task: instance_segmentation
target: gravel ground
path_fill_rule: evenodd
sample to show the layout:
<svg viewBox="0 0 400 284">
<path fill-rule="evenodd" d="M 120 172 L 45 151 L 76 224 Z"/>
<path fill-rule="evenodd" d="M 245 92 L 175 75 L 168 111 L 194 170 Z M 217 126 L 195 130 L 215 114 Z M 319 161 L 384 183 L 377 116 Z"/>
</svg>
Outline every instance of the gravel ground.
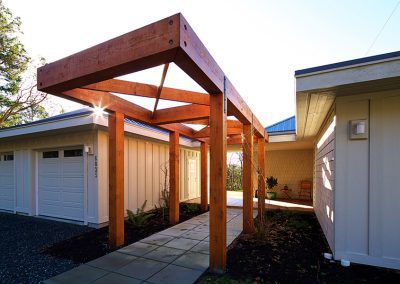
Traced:
<svg viewBox="0 0 400 284">
<path fill-rule="evenodd" d="M 88 227 L 61 222 L 41 219 L 37 218 L 0 212 L 0 283 L 38 283 L 42 281 L 78 266 L 79 264 L 69 260 L 52 257 L 41 253 L 42 249 L 47 246 L 94 229 Z"/>
</svg>

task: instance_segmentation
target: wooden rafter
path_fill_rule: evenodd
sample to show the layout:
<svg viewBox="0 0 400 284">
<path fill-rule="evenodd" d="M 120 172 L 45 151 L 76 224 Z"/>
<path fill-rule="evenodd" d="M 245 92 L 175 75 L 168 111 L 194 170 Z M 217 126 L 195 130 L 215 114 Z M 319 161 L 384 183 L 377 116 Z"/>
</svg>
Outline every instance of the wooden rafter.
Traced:
<svg viewBox="0 0 400 284">
<path fill-rule="evenodd" d="M 210 109 L 208 106 L 194 105 L 184 105 L 186 106 L 181 106 L 164 109 L 159 110 L 155 112 L 154 118 L 152 119 L 152 123 L 157 125 L 162 124 L 177 122 L 182 122 L 189 121 L 195 119 L 200 119 L 209 118 L 210 114 Z"/>
<path fill-rule="evenodd" d="M 157 109 L 158 103 L 160 98 L 161 92 L 163 88 L 165 80 L 169 66 L 169 63 L 166 63 L 164 66 L 163 70 L 160 84 L 157 89 L 156 98 L 154 107 L 152 115 L 152 118 L 154 118 L 154 115 Z"/>
<path fill-rule="evenodd" d="M 82 87 L 82 88 L 86 89 L 103 91 L 135 96 L 152 98 L 156 98 L 157 92 L 158 87 L 154 85 L 128 81 L 116 79 L 111 79 L 100 82 L 87 85 Z M 160 99 L 179 102 L 204 105 L 209 105 L 209 94 L 190 91 L 166 87 L 164 86 L 161 91 L 160 95 Z"/>
<path fill-rule="evenodd" d="M 205 138 L 210 137 L 210 127 L 206 127 L 202 129 L 193 134 L 193 137 L 196 138 Z M 227 128 L 227 134 L 228 136 L 233 135 L 237 135 L 242 133 L 242 128 Z"/>
</svg>

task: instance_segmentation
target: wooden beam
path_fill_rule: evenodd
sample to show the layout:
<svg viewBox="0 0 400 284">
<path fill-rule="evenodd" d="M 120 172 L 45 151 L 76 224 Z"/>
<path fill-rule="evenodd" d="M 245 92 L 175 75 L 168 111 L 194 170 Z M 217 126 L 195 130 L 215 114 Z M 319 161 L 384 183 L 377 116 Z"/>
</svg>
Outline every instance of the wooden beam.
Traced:
<svg viewBox="0 0 400 284">
<path fill-rule="evenodd" d="M 115 248 L 124 244 L 124 115 L 118 112 L 109 114 L 109 129 L 108 127 L 109 135 L 109 243 L 110 247 Z"/>
<path fill-rule="evenodd" d="M 200 130 L 195 133 L 194 133 L 193 137 L 196 138 L 203 138 L 210 137 L 211 128 L 210 127 L 206 127 Z M 227 128 L 227 135 L 237 135 L 242 133 L 242 128 Z"/>
<path fill-rule="evenodd" d="M 264 138 L 258 138 L 257 148 L 258 160 L 258 213 L 260 220 L 263 220 L 265 212 L 265 193 L 266 189 L 265 170 L 265 142 Z"/>
<path fill-rule="evenodd" d="M 151 111 L 148 110 L 142 107 L 111 94 L 106 92 L 95 91 L 80 89 L 73 89 L 68 91 L 63 92 L 60 96 L 74 101 L 80 103 L 93 107 L 94 106 L 100 107 L 107 111 L 115 112 L 119 112 L 124 114 L 128 117 L 135 120 L 146 123 L 150 123 Z"/>
<path fill-rule="evenodd" d="M 152 112 L 142 107 L 106 92 L 81 89 L 75 89 L 63 92 L 60 96 L 92 107 L 95 106 L 102 107 L 107 111 L 124 113 L 127 118 L 151 125 L 150 117 L 151 117 Z M 158 128 L 170 131 L 177 131 L 185 136 L 193 139 L 193 129 L 182 124 L 176 123 L 166 124 L 160 126 L 153 126 Z"/>
<path fill-rule="evenodd" d="M 202 119 L 210 117 L 210 109 L 208 106 L 194 105 L 185 105 L 187 106 L 182 106 L 169 108 L 165 109 L 161 109 L 155 112 L 154 118 L 152 121 L 153 124 L 164 124 L 189 121 L 195 119 Z"/>
<path fill-rule="evenodd" d="M 100 82 L 84 86 L 81 88 L 87 89 L 103 91 L 143 97 L 156 98 L 158 86 L 147 84 L 135 82 L 126 81 L 117 79 L 111 79 Z M 184 90 L 166 87 L 163 87 L 160 94 L 160 99 L 181 102 L 197 104 L 204 105 L 209 105 L 209 93 L 202 93 Z"/>
<path fill-rule="evenodd" d="M 208 144 L 205 142 L 201 142 L 200 150 L 201 154 L 201 204 L 201 208 L 203 212 L 204 212 L 208 210 Z"/>
<path fill-rule="evenodd" d="M 63 91 L 131 73 L 153 67 L 170 62 L 174 59 L 178 48 L 180 44 L 180 14 L 177 14 L 143 27 L 105 42 L 49 64 L 44 65 L 38 69 L 38 90 L 51 93 L 54 92 L 59 93 Z"/>
<path fill-rule="evenodd" d="M 153 117 L 154 115 L 154 114 L 157 109 L 158 104 L 160 97 L 161 92 L 163 88 L 165 80 L 169 66 L 169 63 L 166 63 L 164 66 L 161 81 L 159 87 L 157 88 L 156 99 L 153 111 Z"/>
<path fill-rule="evenodd" d="M 210 124 L 210 123 L 209 119 L 198 119 L 196 120 L 192 120 L 184 122 L 187 124 L 207 125 L 206 126 Z"/>
<path fill-rule="evenodd" d="M 192 139 L 194 139 L 193 135 L 194 133 L 193 129 L 180 123 L 173 123 L 169 124 L 165 124 L 161 126 L 154 126 L 159 128 L 168 130 L 172 132 L 176 131 L 182 135 Z"/>
<path fill-rule="evenodd" d="M 226 266 L 226 238 L 227 234 L 226 198 L 226 161 L 227 157 L 226 150 L 226 134 L 227 130 L 226 123 L 226 114 L 224 111 L 224 98 L 223 94 L 210 96 L 210 109 L 211 115 L 210 120 L 211 124 L 210 147 L 210 221 L 210 271 L 213 273 L 224 273 Z"/>
<path fill-rule="evenodd" d="M 180 186 L 179 188 L 180 183 L 179 162 L 179 132 L 171 132 L 169 138 L 170 136 L 169 147 L 169 164 L 170 176 L 169 180 L 170 180 L 169 196 L 170 200 L 169 211 L 169 221 L 171 225 L 175 224 L 179 222 L 179 198 Z"/>
<path fill-rule="evenodd" d="M 251 124 L 244 124 L 243 127 L 243 231 L 248 234 L 254 232 L 253 209 L 253 171 L 255 170 L 253 164 L 253 129 Z"/>
<path fill-rule="evenodd" d="M 232 112 L 242 123 L 249 124 L 253 124 L 255 128 L 257 136 L 264 137 L 265 130 L 253 114 L 248 106 L 236 90 L 231 82 L 226 77 L 222 70 L 193 30 L 184 17 L 180 14 L 180 20 L 181 48 L 179 49 L 174 62 L 202 87 L 211 94 L 217 94 L 222 93 L 225 89 L 227 90 L 228 106 L 229 112 Z"/>
</svg>

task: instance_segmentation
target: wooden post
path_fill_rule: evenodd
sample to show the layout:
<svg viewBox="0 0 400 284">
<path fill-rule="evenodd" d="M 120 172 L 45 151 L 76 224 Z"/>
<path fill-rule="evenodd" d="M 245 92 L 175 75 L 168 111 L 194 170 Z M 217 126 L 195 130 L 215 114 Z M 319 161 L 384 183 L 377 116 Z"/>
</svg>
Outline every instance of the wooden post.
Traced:
<svg viewBox="0 0 400 284">
<path fill-rule="evenodd" d="M 253 163 L 253 139 L 252 124 L 243 124 L 243 139 L 244 137 L 243 146 L 243 229 L 244 233 L 254 233 L 253 207 L 253 170 L 254 172 Z"/>
<path fill-rule="evenodd" d="M 226 120 L 227 115 L 224 109 L 224 94 L 217 94 L 210 96 L 210 169 L 210 271 L 214 273 L 224 273 L 226 266 L 226 230 L 227 226 L 226 221 L 226 154 L 226 135 L 227 131 Z"/>
<path fill-rule="evenodd" d="M 258 144 L 257 142 L 258 152 L 258 213 L 260 220 L 262 220 L 264 216 L 265 212 L 265 192 L 266 188 L 265 173 L 265 139 L 263 138 L 258 138 Z"/>
<path fill-rule="evenodd" d="M 169 169 L 170 173 L 169 178 L 170 183 L 169 188 L 169 197 L 170 201 L 169 208 L 169 220 L 170 224 L 175 224 L 179 222 L 179 194 L 180 190 L 179 186 L 180 184 L 179 169 L 179 132 L 175 131 L 170 133 L 169 150 Z"/>
<path fill-rule="evenodd" d="M 110 247 L 115 248 L 124 244 L 124 114 L 117 112 L 115 113 L 110 113 L 108 118 L 109 126 L 108 130 L 109 132 L 109 243 Z"/>
<path fill-rule="evenodd" d="M 208 143 L 204 142 L 201 142 L 201 208 L 203 212 L 207 211 L 208 209 Z"/>
</svg>

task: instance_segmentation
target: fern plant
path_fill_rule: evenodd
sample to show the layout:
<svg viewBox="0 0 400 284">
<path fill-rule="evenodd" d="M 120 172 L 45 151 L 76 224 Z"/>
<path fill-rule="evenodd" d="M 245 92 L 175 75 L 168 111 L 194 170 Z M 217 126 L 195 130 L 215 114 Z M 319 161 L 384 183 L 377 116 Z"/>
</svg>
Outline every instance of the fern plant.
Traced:
<svg viewBox="0 0 400 284">
<path fill-rule="evenodd" d="M 154 216 L 154 214 L 145 212 L 144 209 L 146 205 L 147 201 L 148 200 L 145 200 L 141 207 L 137 209 L 137 210 L 136 214 L 131 211 L 132 210 L 127 209 L 128 218 L 127 222 L 132 225 L 138 227 L 139 227 L 143 226 L 147 224 L 150 218 Z"/>
</svg>

